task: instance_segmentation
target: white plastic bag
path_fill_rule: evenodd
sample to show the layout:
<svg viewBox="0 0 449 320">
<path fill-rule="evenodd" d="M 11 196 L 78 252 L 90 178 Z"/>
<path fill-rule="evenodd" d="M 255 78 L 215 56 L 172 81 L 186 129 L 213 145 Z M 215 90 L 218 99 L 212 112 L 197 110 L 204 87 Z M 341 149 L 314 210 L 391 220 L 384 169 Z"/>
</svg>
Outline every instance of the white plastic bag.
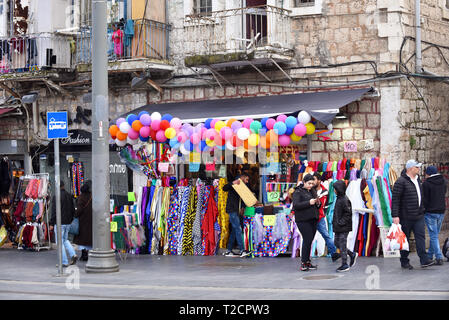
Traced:
<svg viewBox="0 0 449 320">
<path fill-rule="evenodd" d="M 387 250 L 395 251 L 398 250 L 402 250 L 409 251 L 409 244 L 406 237 L 405 233 L 403 232 L 400 224 L 392 224 L 388 232 L 386 240 L 386 246 Z"/>
</svg>

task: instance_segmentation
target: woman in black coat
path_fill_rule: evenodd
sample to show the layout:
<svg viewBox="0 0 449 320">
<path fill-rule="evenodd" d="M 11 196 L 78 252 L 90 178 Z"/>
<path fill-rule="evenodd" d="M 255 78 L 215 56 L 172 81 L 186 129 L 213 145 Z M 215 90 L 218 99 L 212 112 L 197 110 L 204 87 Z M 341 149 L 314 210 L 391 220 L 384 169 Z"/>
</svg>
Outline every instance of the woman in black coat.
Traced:
<svg viewBox="0 0 449 320">
<path fill-rule="evenodd" d="M 74 241 L 82 250 L 81 261 L 87 261 L 88 257 L 88 250 L 90 250 L 92 246 L 92 196 L 90 188 L 90 180 L 87 180 L 81 188 L 81 194 L 77 201 L 77 206 L 76 211 L 74 216 L 79 218 L 79 234 L 75 236 Z"/>
<path fill-rule="evenodd" d="M 342 265 L 337 270 L 337 272 L 344 272 L 349 270 L 355 263 L 358 254 L 347 250 L 347 238 L 350 231 L 352 231 L 352 208 L 350 200 L 346 195 L 346 185 L 344 181 L 338 180 L 333 185 L 337 197 L 333 217 L 333 230 L 335 234 L 334 242 L 336 247 L 340 249 L 342 261 Z M 349 266 L 347 263 L 347 255 L 349 255 L 351 260 Z"/>
<path fill-rule="evenodd" d="M 295 188 L 295 190 L 292 196 L 293 206 L 296 222 L 303 239 L 301 251 L 301 265 L 300 270 L 302 271 L 315 270 L 317 267 L 311 264 L 310 256 L 312 243 L 316 233 L 319 214 L 320 201 L 318 199 L 317 194 L 314 188 L 314 177 L 310 174 L 306 174 L 303 179 L 303 184 Z"/>
</svg>

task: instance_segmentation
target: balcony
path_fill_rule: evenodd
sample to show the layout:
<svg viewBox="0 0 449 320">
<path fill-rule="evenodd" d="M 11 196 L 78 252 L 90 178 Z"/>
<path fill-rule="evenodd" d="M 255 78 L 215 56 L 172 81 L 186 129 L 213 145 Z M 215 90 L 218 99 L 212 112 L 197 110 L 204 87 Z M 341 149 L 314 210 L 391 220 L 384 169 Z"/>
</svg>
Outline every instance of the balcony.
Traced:
<svg viewBox="0 0 449 320">
<path fill-rule="evenodd" d="M 169 37 L 171 26 L 167 24 L 146 19 L 140 19 L 138 20 L 133 20 L 133 26 L 116 33 L 108 32 L 108 67 L 109 71 L 125 72 L 142 70 L 147 68 L 171 71 L 173 67 L 169 63 Z M 78 71 L 90 71 L 92 60 L 92 32 L 91 27 L 85 27 L 80 29 L 76 37 L 76 48 L 75 61 Z M 126 30 L 131 31 L 127 33 Z"/>
<path fill-rule="evenodd" d="M 238 66 L 250 64 L 287 63 L 291 61 L 294 54 L 291 39 L 291 22 L 288 10 L 266 5 L 260 6 L 241 8 L 212 12 L 207 16 L 194 15 L 186 16 L 184 24 L 186 56 L 184 60 L 187 67 L 194 67 L 206 66 L 217 68 Z"/>
<path fill-rule="evenodd" d="M 31 34 L 20 36 L 16 36 L 7 38 L 3 37 L 0 38 L 0 51 L 1 55 L 0 68 L 0 77 L 4 79 L 19 77 L 24 78 L 39 74 L 51 69 L 72 69 L 72 64 L 71 37 L 47 33 L 40 34 Z"/>
</svg>

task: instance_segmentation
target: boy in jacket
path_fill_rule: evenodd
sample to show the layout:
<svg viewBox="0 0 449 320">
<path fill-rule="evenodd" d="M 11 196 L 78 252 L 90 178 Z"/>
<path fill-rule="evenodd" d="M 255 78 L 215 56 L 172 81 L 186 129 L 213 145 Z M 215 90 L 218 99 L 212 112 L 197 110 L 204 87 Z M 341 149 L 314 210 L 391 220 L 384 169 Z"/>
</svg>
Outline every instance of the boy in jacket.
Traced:
<svg viewBox="0 0 449 320">
<path fill-rule="evenodd" d="M 352 208 L 350 200 L 346 195 L 346 185 L 344 181 L 338 180 L 333 185 L 337 197 L 335 205 L 333 220 L 333 228 L 335 235 L 334 241 L 336 246 L 340 249 L 341 254 L 342 264 L 336 271 L 339 272 L 345 272 L 355 265 L 358 253 L 354 253 L 347 249 L 347 238 L 350 231 L 352 231 Z M 350 255 L 350 265 L 347 264 L 347 255 Z"/>
</svg>

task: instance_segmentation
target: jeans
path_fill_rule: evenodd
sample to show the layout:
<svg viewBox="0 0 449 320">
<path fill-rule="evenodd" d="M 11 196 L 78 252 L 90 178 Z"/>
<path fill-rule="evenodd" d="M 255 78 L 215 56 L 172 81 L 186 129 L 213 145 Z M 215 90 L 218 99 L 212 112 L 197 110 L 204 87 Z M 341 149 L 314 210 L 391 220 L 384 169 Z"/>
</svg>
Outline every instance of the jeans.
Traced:
<svg viewBox="0 0 449 320">
<path fill-rule="evenodd" d="M 310 261 L 311 248 L 314 237 L 317 230 L 317 220 L 313 219 L 313 220 L 304 221 L 300 221 L 296 222 L 303 239 L 302 243 L 301 254 L 301 263 L 305 263 Z"/>
<path fill-rule="evenodd" d="M 325 241 L 326 245 L 328 249 L 328 253 L 332 256 L 335 252 L 336 254 L 336 248 L 334 244 L 334 242 L 331 237 L 330 237 L 326 227 L 326 220 L 327 219 L 323 218 L 318 222 L 317 227 L 317 231 L 321 234 Z"/>
<path fill-rule="evenodd" d="M 346 232 L 342 233 L 335 233 L 335 243 L 340 250 L 341 252 L 342 265 L 346 265 L 347 263 L 347 255 L 348 255 L 352 258 L 354 255 L 354 253 L 347 249 L 347 239 L 349 232 Z"/>
<path fill-rule="evenodd" d="M 234 246 L 235 240 L 237 240 L 237 244 L 239 248 L 240 252 L 244 250 L 243 236 L 241 228 L 240 221 L 239 217 L 237 213 L 229 213 L 229 220 L 231 227 L 231 231 L 228 243 L 228 248 L 227 246 L 228 252 L 232 250 Z"/>
<path fill-rule="evenodd" d="M 63 241 L 62 242 L 62 264 L 65 265 L 69 265 L 67 256 L 66 251 L 67 250 L 71 258 L 72 257 L 77 254 L 76 253 L 69 240 L 68 241 L 68 236 L 71 224 L 67 225 L 61 225 L 61 232 Z M 58 243 L 57 234 L 57 230 L 55 227 L 54 231 L 55 235 L 56 243 Z"/>
<path fill-rule="evenodd" d="M 430 244 L 429 249 L 427 253 L 430 260 L 432 260 L 435 254 L 436 259 L 444 259 L 440 248 L 439 241 L 439 235 L 444 217 L 444 214 L 432 213 L 425 213 L 425 221 L 429 234 L 430 240 Z"/>
<path fill-rule="evenodd" d="M 424 217 L 417 220 L 399 220 L 403 230 L 408 240 L 410 237 L 411 231 L 413 231 L 415 239 L 417 253 L 420 259 L 420 263 L 423 264 L 427 263 L 429 260 L 427 256 L 426 250 L 425 237 L 425 226 Z M 401 250 L 400 252 L 401 256 L 400 261 L 403 266 L 409 264 L 408 254 L 409 256 L 409 251 Z"/>
</svg>

